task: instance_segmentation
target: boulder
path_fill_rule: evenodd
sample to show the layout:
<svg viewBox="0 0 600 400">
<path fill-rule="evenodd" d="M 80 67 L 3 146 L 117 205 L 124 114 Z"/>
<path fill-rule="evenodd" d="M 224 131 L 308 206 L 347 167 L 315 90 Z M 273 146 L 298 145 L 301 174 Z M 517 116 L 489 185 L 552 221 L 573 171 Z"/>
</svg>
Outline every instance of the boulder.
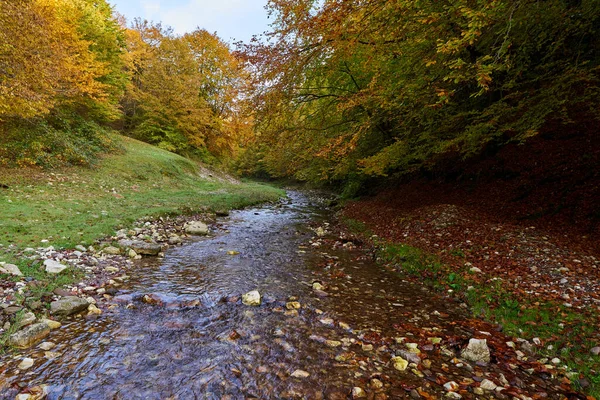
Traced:
<svg viewBox="0 0 600 400">
<path fill-rule="evenodd" d="M 468 345 L 461 353 L 462 358 L 474 362 L 490 362 L 490 350 L 487 344 L 487 339 L 477 339 L 471 338 Z"/>
<path fill-rule="evenodd" d="M 48 325 L 42 322 L 30 325 L 19 331 L 11 335 L 10 336 L 8 342 L 9 345 L 21 348 L 27 348 L 39 342 L 43 339 L 49 334 L 51 330 Z"/>
<path fill-rule="evenodd" d="M 147 242 L 135 240 L 120 240 L 119 245 L 123 248 L 128 248 L 132 249 L 135 253 L 143 255 L 155 256 L 159 254 L 162 250 L 162 245 L 157 243 L 151 242 Z"/>
<path fill-rule="evenodd" d="M 209 232 L 208 226 L 205 224 L 199 221 L 191 221 L 185 225 L 185 232 L 192 235 L 207 235 Z"/>
<path fill-rule="evenodd" d="M 90 303 L 86 300 L 78 297 L 73 296 L 69 296 L 53 302 L 51 304 L 51 314 L 58 316 L 67 316 L 81 312 L 87 310 Z"/>
<path fill-rule="evenodd" d="M 16 265 L 12 264 L 3 264 L 1 265 L 0 266 L 0 273 L 3 274 L 7 274 L 15 276 L 23 276 L 22 272 L 20 270 Z"/>
<path fill-rule="evenodd" d="M 33 324 L 36 320 L 37 319 L 34 313 L 30 312 L 25 312 L 21 317 L 18 322 L 19 329 L 27 326 Z"/>
<path fill-rule="evenodd" d="M 39 322 L 44 323 L 52 330 L 54 330 L 59 328 L 63 325 L 59 322 L 54 320 L 47 319 L 43 319 Z"/>
<path fill-rule="evenodd" d="M 261 302 L 261 297 L 260 293 L 256 290 L 252 291 L 242 295 L 242 303 L 248 306 L 260 306 Z"/>
<path fill-rule="evenodd" d="M 57 274 L 67 269 L 67 266 L 57 261 L 50 259 L 48 259 L 44 261 L 45 271 L 52 274 Z"/>
<path fill-rule="evenodd" d="M 112 255 L 119 255 L 121 252 L 122 251 L 118 248 L 113 246 L 109 246 L 105 248 L 102 251 L 103 254 Z"/>
</svg>

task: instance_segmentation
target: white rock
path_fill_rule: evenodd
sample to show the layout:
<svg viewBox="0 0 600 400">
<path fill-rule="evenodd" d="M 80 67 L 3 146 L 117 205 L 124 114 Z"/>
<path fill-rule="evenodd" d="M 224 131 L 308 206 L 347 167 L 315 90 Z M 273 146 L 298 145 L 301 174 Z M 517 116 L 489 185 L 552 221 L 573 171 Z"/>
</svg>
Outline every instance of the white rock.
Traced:
<svg viewBox="0 0 600 400">
<path fill-rule="evenodd" d="M 50 259 L 48 259 L 44 261 L 45 271 L 52 274 L 57 274 L 63 271 L 67 268 L 67 266 L 57 261 Z"/>
<path fill-rule="evenodd" d="M 209 232 L 208 226 L 205 224 L 199 221 L 192 221 L 185 225 L 185 232 L 192 235 L 207 235 Z"/>
<path fill-rule="evenodd" d="M 291 375 L 292 377 L 297 378 L 306 378 L 310 376 L 310 372 L 309 374 L 308 372 L 303 370 L 297 369 Z"/>
<path fill-rule="evenodd" d="M 461 353 L 461 356 L 466 359 L 470 361 L 477 362 L 481 361 L 486 362 L 490 362 L 490 351 L 486 339 L 477 339 L 471 338 L 468 345 Z"/>
<path fill-rule="evenodd" d="M 480 273 L 483 271 L 480 268 L 476 267 L 471 267 L 470 270 L 470 272 L 475 273 Z"/>
<path fill-rule="evenodd" d="M 480 384 L 480 388 L 484 389 L 482 390 L 494 391 L 498 387 L 495 383 L 490 380 L 486 379 L 484 379 Z"/>
<path fill-rule="evenodd" d="M 15 276 L 23 276 L 22 272 L 20 270 L 16 265 L 12 264 L 3 264 L 0 268 L 0 273 L 5 274 L 7 274 Z"/>
<path fill-rule="evenodd" d="M 449 381 L 443 385 L 446 390 L 452 392 L 458 389 L 459 387 L 459 385 L 454 381 Z"/>
<path fill-rule="evenodd" d="M 366 398 L 367 396 L 366 392 L 363 389 L 359 387 L 353 387 L 352 392 L 351 394 L 353 399 Z"/>
<path fill-rule="evenodd" d="M 248 306 L 260 306 L 261 302 L 261 297 L 260 293 L 256 290 L 254 290 L 242 295 L 242 303 Z"/>
<path fill-rule="evenodd" d="M 30 358 L 24 358 L 20 364 L 19 363 L 18 368 L 22 370 L 26 370 L 32 367 L 34 363 L 34 360 Z"/>
<path fill-rule="evenodd" d="M 45 351 L 48 351 L 53 349 L 56 345 L 55 343 L 51 342 L 44 342 L 39 345 L 39 348 Z"/>
</svg>

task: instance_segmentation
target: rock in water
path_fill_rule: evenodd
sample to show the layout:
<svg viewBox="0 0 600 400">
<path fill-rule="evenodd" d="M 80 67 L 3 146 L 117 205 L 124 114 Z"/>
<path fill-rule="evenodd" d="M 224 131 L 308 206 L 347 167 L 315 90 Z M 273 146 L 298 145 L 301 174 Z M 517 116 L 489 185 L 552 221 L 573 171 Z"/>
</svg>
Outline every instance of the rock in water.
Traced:
<svg viewBox="0 0 600 400">
<path fill-rule="evenodd" d="M 310 375 L 311 374 L 304 370 L 296 369 L 291 375 L 292 377 L 301 379 L 309 377 Z"/>
<path fill-rule="evenodd" d="M 260 293 L 256 290 L 252 291 L 242 295 L 242 303 L 248 306 L 260 306 L 261 302 L 261 297 Z"/>
<path fill-rule="evenodd" d="M 192 235 L 207 235 L 209 232 L 208 226 L 205 224 L 199 221 L 193 221 L 186 224 L 185 228 L 185 232 Z"/>
<path fill-rule="evenodd" d="M 21 348 L 26 348 L 31 346 L 37 343 L 46 337 L 50 333 L 51 329 L 47 324 L 43 323 L 38 323 L 29 326 L 11 335 L 10 336 L 8 342 L 10 345 Z"/>
<path fill-rule="evenodd" d="M 16 265 L 12 264 L 3 264 L 1 265 L 0 266 L 0 273 L 5 274 L 9 274 L 15 276 L 23 276 L 22 272 L 20 270 Z"/>
<path fill-rule="evenodd" d="M 67 266 L 57 261 L 50 259 L 48 259 L 44 261 L 45 271 L 52 274 L 57 274 L 63 271 L 67 268 Z"/>
<path fill-rule="evenodd" d="M 486 362 L 490 362 L 490 351 L 486 339 L 477 339 L 471 338 L 468 345 L 461 353 L 461 356 L 465 359 L 474 362 L 478 362 L 482 361 L 488 363 Z"/>
<path fill-rule="evenodd" d="M 54 330 L 59 328 L 63 325 L 60 322 L 48 319 L 43 319 L 39 322 L 46 324 L 51 330 Z"/>
<path fill-rule="evenodd" d="M 59 316 L 68 316 L 83 311 L 87 309 L 90 303 L 86 300 L 78 297 L 73 296 L 69 296 L 51 303 L 51 314 Z"/>
<path fill-rule="evenodd" d="M 19 363 L 18 368 L 22 370 L 26 370 L 32 367 L 34 363 L 34 360 L 30 358 L 24 358 L 20 364 Z"/>
</svg>

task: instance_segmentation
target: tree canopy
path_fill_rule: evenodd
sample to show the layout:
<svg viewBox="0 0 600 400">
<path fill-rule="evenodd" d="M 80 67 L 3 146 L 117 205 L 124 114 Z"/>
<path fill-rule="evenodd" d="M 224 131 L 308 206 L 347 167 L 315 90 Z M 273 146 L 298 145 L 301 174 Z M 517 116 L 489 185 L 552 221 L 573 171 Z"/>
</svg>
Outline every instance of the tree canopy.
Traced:
<svg viewBox="0 0 600 400">
<path fill-rule="evenodd" d="M 295 177 L 308 180 L 345 181 L 392 174 L 400 174 L 429 167 L 445 157 L 470 157 L 490 148 L 513 141 L 522 142 L 553 126 L 573 125 L 577 120 L 596 120 L 598 116 L 600 6 L 596 0 L 534 0 L 451 1 L 379 0 L 352 1 L 342 0 L 271 0 L 268 5 L 275 21 L 266 41 L 246 45 L 243 52 L 254 73 L 254 107 L 257 111 L 257 133 L 255 143 L 240 160 L 240 169 L 246 172 Z"/>
</svg>

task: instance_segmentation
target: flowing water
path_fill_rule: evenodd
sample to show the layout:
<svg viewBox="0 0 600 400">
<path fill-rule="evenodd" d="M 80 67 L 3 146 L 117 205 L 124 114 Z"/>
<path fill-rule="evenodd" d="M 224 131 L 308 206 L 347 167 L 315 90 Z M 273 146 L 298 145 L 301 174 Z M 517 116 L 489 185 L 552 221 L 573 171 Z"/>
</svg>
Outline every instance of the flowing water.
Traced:
<svg viewBox="0 0 600 400">
<path fill-rule="evenodd" d="M 390 338 L 417 335 L 412 325 L 436 335 L 469 335 L 455 326 L 455 321 L 466 317 L 461 309 L 433 297 L 421 287 L 406 282 L 375 264 L 370 256 L 336 237 L 317 238 L 313 228 L 327 225 L 329 212 L 320 202 L 301 193 L 289 192 L 289 201 L 235 212 L 217 224 L 211 237 L 198 239 L 169 250 L 164 259 L 144 258 L 127 273 L 130 277 L 112 301 L 116 305 L 97 318 L 78 318 L 65 323 L 47 339 L 58 344 L 50 353 L 36 347 L 0 361 L 6 365 L 3 376 L 5 392 L 0 398 L 13 399 L 22 388 L 48 384 L 49 399 L 227 399 L 346 398 L 354 386 L 364 387 L 372 398 L 403 398 L 424 382 L 418 375 L 396 371 L 390 362 L 395 350 L 405 345 Z M 244 306 L 240 300 L 241 294 L 257 289 L 264 296 L 261 307 Z M 34 366 L 25 372 L 14 367 L 23 356 L 34 358 Z M 287 310 L 286 305 L 292 295 L 302 305 L 298 311 Z M 327 294 L 313 291 L 312 284 L 316 281 L 323 282 Z M 459 368 L 451 364 L 444 367 L 444 374 L 458 375 Z M 370 389 L 373 376 L 381 380 L 386 387 Z M 155 305 L 139 300 L 149 294 Z M 435 382 L 436 368 L 425 377 Z"/>
</svg>

